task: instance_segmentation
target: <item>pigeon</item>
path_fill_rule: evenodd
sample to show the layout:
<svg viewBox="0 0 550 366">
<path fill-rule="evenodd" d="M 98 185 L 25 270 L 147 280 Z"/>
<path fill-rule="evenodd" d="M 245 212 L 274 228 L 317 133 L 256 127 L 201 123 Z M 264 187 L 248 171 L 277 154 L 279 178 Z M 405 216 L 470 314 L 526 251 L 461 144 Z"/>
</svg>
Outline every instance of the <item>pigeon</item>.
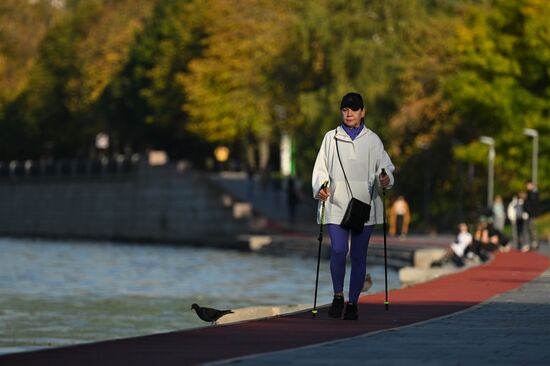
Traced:
<svg viewBox="0 0 550 366">
<path fill-rule="evenodd" d="M 217 320 L 223 316 L 234 312 L 231 310 L 219 310 L 205 307 L 201 307 L 195 303 L 191 305 L 191 309 L 194 309 L 199 318 L 207 322 L 211 322 L 211 324 L 215 324 Z"/>
</svg>

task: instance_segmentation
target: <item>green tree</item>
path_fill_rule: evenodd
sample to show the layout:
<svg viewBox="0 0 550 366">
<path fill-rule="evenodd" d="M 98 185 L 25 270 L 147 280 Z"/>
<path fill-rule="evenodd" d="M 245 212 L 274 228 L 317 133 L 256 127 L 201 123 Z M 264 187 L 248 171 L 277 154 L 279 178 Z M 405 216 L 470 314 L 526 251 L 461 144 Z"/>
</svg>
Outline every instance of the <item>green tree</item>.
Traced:
<svg viewBox="0 0 550 366">
<path fill-rule="evenodd" d="M 93 142 L 93 136 L 99 128 L 96 124 L 97 120 L 91 108 L 111 78 L 124 65 L 129 43 L 133 40 L 133 33 L 140 27 L 141 19 L 149 12 L 151 0 L 142 0 L 137 7 L 135 1 L 123 1 L 115 2 L 95 0 L 80 2 L 48 31 L 39 48 L 38 58 L 29 72 L 29 78 L 22 91 L 6 109 L 6 119 L 17 123 L 23 131 L 19 136 L 27 143 L 18 143 L 23 149 L 14 146 L 10 147 L 10 152 L 21 157 L 34 157 L 45 153 L 57 156 L 70 156 L 87 154 Z"/>
<path fill-rule="evenodd" d="M 110 83 L 97 106 L 98 112 L 106 122 L 106 128 L 118 137 L 120 147 L 142 152 L 146 148 L 166 149 L 173 157 L 195 157 L 203 151 L 205 145 L 184 131 L 188 116 L 182 109 L 185 100 L 185 94 L 178 80 L 186 70 L 191 58 L 199 56 L 202 48 L 200 41 L 203 37 L 201 8 L 189 1 L 169 2 L 162 1 L 155 6 L 153 14 L 146 23 L 143 30 L 139 33 L 131 47 L 128 60 L 121 71 L 111 79 Z"/>
<path fill-rule="evenodd" d="M 37 61 L 39 46 L 48 30 L 55 25 L 64 12 L 52 6 L 46 1 L 37 1 L 33 2 L 13 0 L 8 0 L 0 2 L 0 131 L 0 159 L 8 159 L 16 157 L 32 145 L 24 143 L 28 132 L 21 120 L 13 118 L 13 101 L 21 94 L 28 82 L 30 72 Z"/>
<path fill-rule="evenodd" d="M 455 54 L 451 48 L 454 40 L 453 31 L 461 21 L 454 13 L 455 8 L 433 8 L 426 11 L 423 18 L 419 18 L 410 24 L 410 31 L 401 38 L 405 49 L 402 57 L 395 61 L 397 72 L 391 83 L 397 96 L 395 103 L 398 107 L 396 112 L 391 115 L 388 150 L 397 167 L 398 191 L 406 197 L 411 205 L 416 226 L 422 221 L 426 229 L 433 225 L 437 219 L 447 224 L 459 218 L 463 219 L 464 211 L 459 203 L 464 199 L 465 195 L 461 172 L 464 167 L 453 165 L 452 145 L 460 142 L 464 137 L 464 132 L 457 129 L 456 124 L 449 116 L 451 105 L 445 94 L 443 85 L 450 74 L 457 72 L 458 68 Z"/>
<path fill-rule="evenodd" d="M 487 149 L 481 147 L 477 139 L 481 135 L 493 136 L 496 141 L 496 192 L 508 196 L 524 188 L 525 182 L 531 175 L 531 140 L 522 133 L 525 127 L 537 129 L 540 135 L 539 186 L 543 198 L 549 197 L 550 184 L 547 178 L 550 173 L 550 161 L 548 157 L 550 141 L 544 138 L 550 131 L 549 113 L 550 109 L 550 73 L 550 6 L 547 2 L 534 0 L 523 0 L 514 2 L 496 1 L 492 8 L 473 7 L 457 35 L 458 56 L 460 60 L 461 72 L 450 78 L 446 86 L 449 99 L 454 105 L 452 118 L 458 120 L 463 129 L 473 129 L 475 133 L 465 147 L 455 149 L 456 156 L 464 160 L 485 165 Z"/>
<path fill-rule="evenodd" d="M 205 1 L 202 6 L 209 11 L 203 11 L 206 36 L 204 40 L 205 49 L 200 57 L 192 60 L 189 65 L 189 72 L 180 79 L 187 95 L 187 99 L 183 109 L 191 116 L 187 129 L 208 141 L 226 143 L 239 142 L 248 148 L 248 163 L 254 166 L 256 161 L 252 158 L 252 146 L 256 141 L 259 145 L 259 168 L 265 170 L 268 160 L 268 144 L 273 134 L 276 110 L 272 93 L 274 81 L 268 77 L 276 61 L 281 55 L 288 41 L 289 25 L 293 22 L 292 12 L 288 1 L 249 0 L 245 1 L 226 0 L 224 1 Z"/>
<path fill-rule="evenodd" d="M 401 97 L 399 111 L 391 119 L 392 133 L 391 153 L 396 159 L 400 175 L 407 177 L 406 196 L 411 197 L 414 206 L 423 207 L 422 216 L 426 224 L 435 223 L 449 227 L 451 223 L 464 218 L 474 219 L 486 203 L 486 184 L 487 147 L 479 143 L 479 137 L 486 134 L 496 139 L 496 193 L 507 196 L 524 188 L 524 182 L 530 176 L 531 142 L 522 132 L 523 127 L 534 127 L 543 135 L 548 133 L 548 73 L 548 40 L 548 7 L 544 2 L 532 1 L 509 2 L 497 1 L 493 3 L 472 4 L 453 9 L 447 16 L 433 17 L 411 33 L 413 37 L 406 42 L 411 48 L 397 80 Z M 544 153 L 549 147 L 541 138 L 541 147 L 539 181 L 544 196 L 548 163 Z"/>
<path fill-rule="evenodd" d="M 291 90 L 297 95 L 292 98 L 297 102 L 302 118 L 297 120 L 294 131 L 298 137 L 299 170 L 307 182 L 323 133 L 341 123 L 338 108 L 341 96 L 349 91 L 358 91 L 364 96 L 367 109 L 366 126 L 376 131 L 385 140 L 389 140 L 392 130 L 387 126 L 391 115 L 397 111 L 400 100 L 399 77 L 404 67 L 402 60 L 409 56 L 405 41 L 414 36 L 409 34 L 427 18 L 427 12 L 422 2 L 412 1 L 404 3 L 399 1 L 305 1 L 299 11 L 300 21 L 293 32 L 293 41 L 285 59 L 290 61 L 293 72 L 287 80 L 296 87 L 286 84 L 286 89 Z M 308 131 L 308 135 L 301 134 L 304 129 Z"/>
<path fill-rule="evenodd" d="M 37 51 L 40 43 L 49 28 L 54 25 L 61 15 L 61 11 L 51 6 L 45 1 L 39 1 L 33 2 L 13 0 L 4 0 L 0 4 L 0 100 L 5 102 L 14 98 L 22 89 L 27 81 L 27 75 L 37 56 Z"/>
</svg>

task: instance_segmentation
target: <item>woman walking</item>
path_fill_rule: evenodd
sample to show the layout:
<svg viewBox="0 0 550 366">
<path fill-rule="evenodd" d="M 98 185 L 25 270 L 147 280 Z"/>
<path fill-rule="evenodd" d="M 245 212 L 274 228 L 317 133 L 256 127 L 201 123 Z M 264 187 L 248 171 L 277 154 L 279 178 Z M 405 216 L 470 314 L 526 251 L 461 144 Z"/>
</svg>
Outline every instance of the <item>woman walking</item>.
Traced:
<svg viewBox="0 0 550 366">
<path fill-rule="evenodd" d="M 393 175 L 394 167 L 379 137 L 364 125 L 365 110 L 362 97 L 357 93 L 348 93 L 343 97 L 340 105 L 341 123 L 338 127 L 326 133 L 317 156 L 312 175 L 312 186 L 315 198 L 319 200 L 318 223 L 320 223 L 320 215 L 321 201 L 325 202 L 325 221 L 331 242 L 331 251 L 330 268 L 334 293 L 334 297 L 329 313 L 330 318 L 341 318 L 345 303 L 343 290 L 347 255 L 349 249 L 351 261 L 351 276 L 349 286 L 348 301 L 345 307 L 344 320 L 358 320 L 357 302 L 365 279 L 367 249 L 374 225 L 383 223 L 384 210 L 382 201 L 376 190 L 375 185 L 385 189 L 392 188 L 394 180 Z M 340 225 L 352 197 L 371 205 L 370 214 L 361 230 L 355 231 L 344 228 Z M 328 188 L 321 189 L 324 181 L 329 181 Z M 351 244 L 348 250 L 348 242 L 351 235 Z M 383 169 L 387 173 L 382 175 Z"/>
</svg>

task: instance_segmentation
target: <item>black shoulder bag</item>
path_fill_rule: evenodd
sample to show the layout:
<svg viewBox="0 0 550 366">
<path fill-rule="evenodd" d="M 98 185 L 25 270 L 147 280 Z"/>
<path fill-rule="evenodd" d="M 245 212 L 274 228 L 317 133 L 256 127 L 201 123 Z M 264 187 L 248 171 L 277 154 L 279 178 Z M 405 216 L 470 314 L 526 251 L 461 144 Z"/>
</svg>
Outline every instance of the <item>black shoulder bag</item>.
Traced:
<svg viewBox="0 0 550 366">
<path fill-rule="evenodd" d="M 344 228 L 350 230 L 358 232 L 362 231 L 365 224 L 370 218 L 370 213 L 371 205 L 353 197 L 353 194 L 342 163 L 339 152 L 338 145 L 338 141 L 335 135 L 335 140 L 338 158 L 346 181 L 346 183 L 352 197 L 348 205 L 342 221 L 340 225 Z M 372 201 L 372 195 L 373 193 L 371 189 L 371 203 Z"/>
</svg>

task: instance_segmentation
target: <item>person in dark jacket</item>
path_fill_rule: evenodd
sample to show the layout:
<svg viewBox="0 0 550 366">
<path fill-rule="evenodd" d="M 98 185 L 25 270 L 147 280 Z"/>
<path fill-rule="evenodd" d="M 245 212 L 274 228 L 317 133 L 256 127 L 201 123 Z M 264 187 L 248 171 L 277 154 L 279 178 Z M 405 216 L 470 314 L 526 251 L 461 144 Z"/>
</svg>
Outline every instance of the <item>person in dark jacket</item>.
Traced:
<svg viewBox="0 0 550 366">
<path fill-rule="evenodd" d="M 527 190 L 527 196 L 524 203 L 524 225 L 526 232 L 527 238 L 527 243 L 530 247 L 531 250 L 536 250 L 538 247 L 538 241 L 536 229 L 535 224 L 535 218 L 538 214 L 539 206 L 539 197 L 537 188 L 532 181 L 528 181 L 526 186 Z"/>
</svg>

